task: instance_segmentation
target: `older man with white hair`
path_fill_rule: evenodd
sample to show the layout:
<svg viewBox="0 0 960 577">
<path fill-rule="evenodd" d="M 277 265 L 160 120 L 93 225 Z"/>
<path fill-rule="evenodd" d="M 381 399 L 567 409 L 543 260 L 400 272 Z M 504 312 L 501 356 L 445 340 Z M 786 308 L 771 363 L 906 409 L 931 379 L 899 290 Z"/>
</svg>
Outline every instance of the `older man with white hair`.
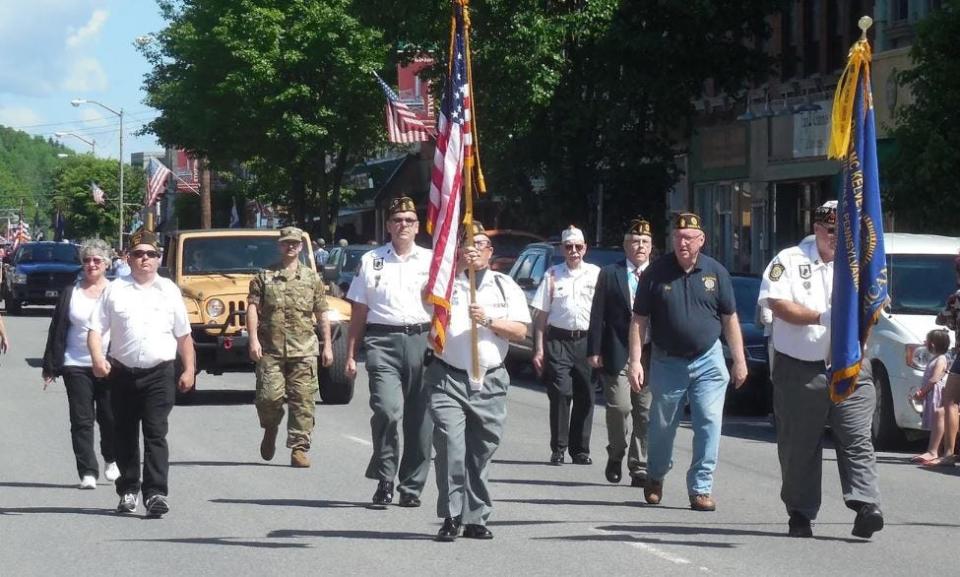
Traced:
<svg viewBox="0 0 960 577">
<path fill-rule="evenodd" d="M 533 365 L 538 375 L 542 376 L 547 389 L 550 406 L 550 465 L 563 465 L 564 453 L 568 451 L 574 464 L 588 465 L 592 463 L 590 455 L 590 441 L 594 403 L 592 369 L 587 360 L 587 350 L 592 302 L 600 270 L 597 266 L 583 261 L 587 248 L 584 236 L 581 230 L 572 225 L 562 232 L 561 241 L 565 261 L 548 269 L 531 303 L 537 311 L 535 323 Z"/>
</svg>

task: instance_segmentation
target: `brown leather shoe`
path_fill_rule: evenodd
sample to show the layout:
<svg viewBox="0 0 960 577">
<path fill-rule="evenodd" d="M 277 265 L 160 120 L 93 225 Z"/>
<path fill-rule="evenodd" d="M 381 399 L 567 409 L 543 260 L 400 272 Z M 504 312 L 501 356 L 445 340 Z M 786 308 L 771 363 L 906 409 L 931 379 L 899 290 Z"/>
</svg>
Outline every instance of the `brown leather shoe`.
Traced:
<svg viewBox="0 0 960 577">
<path fill-rule="evenodd" d="M 661 502 L 663 490 L 662 480 L 656 480 L 648 479 L 644 487 L 644 497 L 647 503 L 653 505 L 657 505 Z"/>
<path fill-rule="evenodd" d="M 715 511 L 716 505 L 710 494 L 698 494 L 690 496 L 690 508 L 697 511 Z"/>
<path fill-rule="evenodd" d="M 293 449 L 291 456 L 291 466 L 298 468 L 306 468 L 310 467 L 310 460 L 307 454 L 307 452 L 302 449 Z"/>
<path fill-rule="evenodd" d="M 278 432 L 278 427 L 274 426 L 275 427 L 265 428 L 264 431 L 260 447 L 260 453 L 262 458 L 267 461 L 271 461 L 275 454 L 275 445 Z"/>
</svg>

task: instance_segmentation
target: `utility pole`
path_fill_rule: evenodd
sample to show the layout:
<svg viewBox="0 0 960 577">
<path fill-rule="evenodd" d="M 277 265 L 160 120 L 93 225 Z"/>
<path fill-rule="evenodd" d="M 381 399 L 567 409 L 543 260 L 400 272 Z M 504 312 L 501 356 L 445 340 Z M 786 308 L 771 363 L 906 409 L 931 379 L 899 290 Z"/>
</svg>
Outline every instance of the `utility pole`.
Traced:
<svg viewBox="0 0 960 577">
<path fill-rule="evenodd" d="M 201 214 L 201 229 L 212 229 L 211 192 L 211 173 L 208 162 L 204 159 L 197 159 L 201 164 L 200 206 Z"/>
</svg>

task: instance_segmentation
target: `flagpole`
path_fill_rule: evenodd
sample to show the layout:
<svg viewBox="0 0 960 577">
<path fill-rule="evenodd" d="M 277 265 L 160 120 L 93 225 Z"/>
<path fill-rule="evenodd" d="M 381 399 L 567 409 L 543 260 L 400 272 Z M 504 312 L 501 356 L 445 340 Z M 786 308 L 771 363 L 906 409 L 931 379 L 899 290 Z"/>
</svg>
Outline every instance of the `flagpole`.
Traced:
<svg viewBox="0 0 960 577">
<path fill-rule="evenodd" d="M 475 247 L 473 231 L 473 197 L 472 186 L 474 163 L 474 157 L 472 152 L 464 158 L 464 174 L 463 191 L 465 203 L 464 225 L 465 229 L 465 247 L 471 248 Z M 472 359 L 470 376 L 473 381 L 481 381 L 478 347 L 478 327 L 476 321 L 471 320 L 471 341 Z M 458 0 L 462 8 L 464 45 L 467 62 L 470 58 L 470 33 L 469 0 Z M 476 304 L 476 271 L 471 267 L 467 267 L 471 305 Z M 474 103 L 472 82 L 468 73 L 467 82 L 470 105 L 471 122 L 473 122 L 473 115 Z"/>
<path fill-rule="evenodd" d="M 476 98 L 473 92 L 472 55 L 470 46 L 469 27 L 469 16 L 467 12 L 469 5 L 469 0 L 464 0 L 465 36 L 466 68 L 468 85 L 470 89 L 471 103 L 471 113 L 472 159 L 476 164 L 477 187 L 479 194 L 486 194 L 486 187 L 479 156 L 478 123 L 475 104 Z M 472 190 L 470 186 L 465 187 L 468 194 L 472 195 Z"/>
</svg>

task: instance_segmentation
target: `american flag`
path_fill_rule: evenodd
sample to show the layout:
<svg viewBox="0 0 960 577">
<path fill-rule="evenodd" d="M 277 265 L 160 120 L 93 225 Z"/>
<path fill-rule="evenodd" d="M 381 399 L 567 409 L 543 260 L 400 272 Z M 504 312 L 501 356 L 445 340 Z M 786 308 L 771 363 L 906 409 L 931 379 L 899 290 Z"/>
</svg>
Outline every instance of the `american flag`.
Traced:
<svg viewBox="0 0 960 577">
<path fill-rule="evenodd" d="M 412 109 L 400 100 L 398 95 L 374 72 L 377 80 L 387 99 L 386 110 L 386 122 L 389 142 L 406 144 L 429 141 L 434 137 L 434 131 L 416 111 Z"/>
<path fill-rule="evenodd" d="M 431 340 L 435 351 L 442 351 L 445 343 L 445 332 L 450 312 L 450 298 L 456 270 L 456 251 L 460 222 L 460 207 L 463 190 L 463 161 L 472 153 L 471 104 L 467 74 L 462 6 L 457 4 L 454 9 L 456 14 L 455 36 L 449 76 L 446 80 L 438 124 L 438 133 L 431 181 L 427 229 L 433 236 L 433 253 L 428 282 L 428 300 L 434 304 L 434 313 Z"/>
<path fill-rule="evenodd" d="M 99 205 L 105 205 L 105 192 L 94 182 L 90 182 L 90 188 L 91 192 L 94 202 Z"/>
<path fill-rule="evenodd" d="M 151 157 L 148 164 L 147 171 L 147 190 L 145 206 L 150 207 L 154 205 L 162 194 L 166 191 L 167 182 L 172 172 L 163 164 L 155 158 Z"/>
</svg>

